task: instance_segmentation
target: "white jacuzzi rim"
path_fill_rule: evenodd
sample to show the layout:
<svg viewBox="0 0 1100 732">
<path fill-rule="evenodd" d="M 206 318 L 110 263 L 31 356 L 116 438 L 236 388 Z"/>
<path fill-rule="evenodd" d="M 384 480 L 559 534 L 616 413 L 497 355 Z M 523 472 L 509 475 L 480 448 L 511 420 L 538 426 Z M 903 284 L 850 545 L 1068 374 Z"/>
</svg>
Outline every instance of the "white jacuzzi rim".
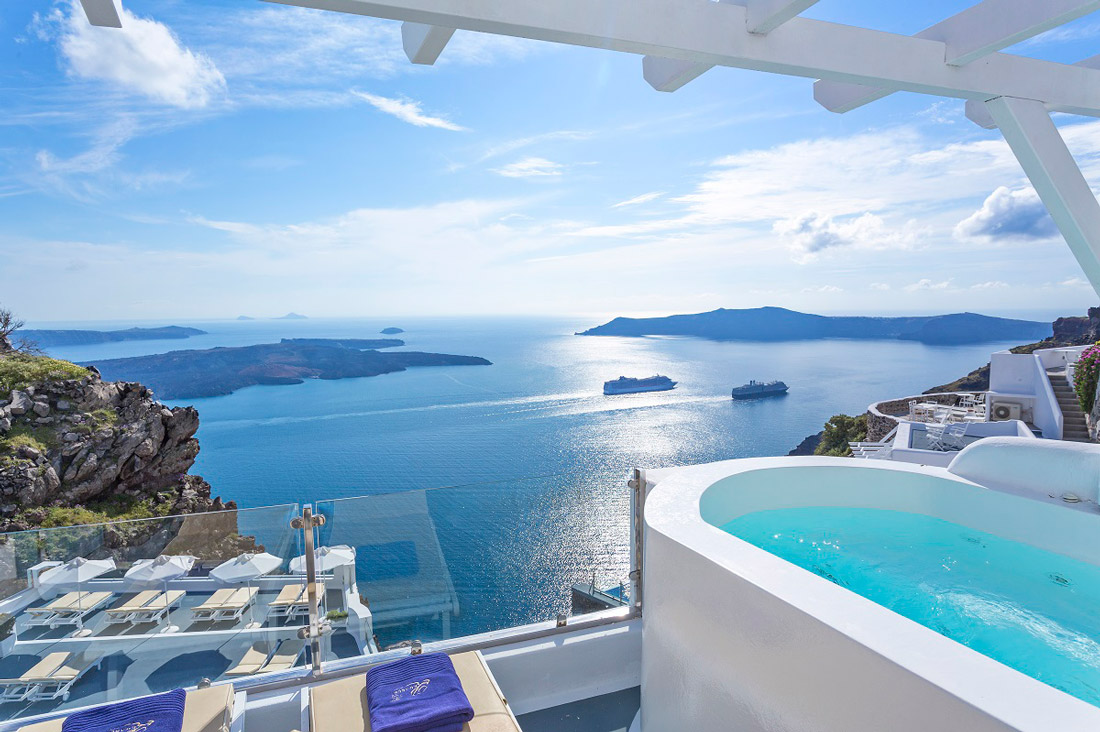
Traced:
<svg viewBox="0 0 1100 732">
<path fill-rule="evenodd" d="M 887 461 L 858 461 L 847 458 L 817 457 L 744 458 L 690 467 L 651 471 L 646 477 L 655 484 L 646 501 L 644 517 L 647 532 L 656 531 L 869 649 L 969 704 L 1020 730 L 1048 731 L 1056 713 L 1058 730 L 1100 730 L 1100 709 L 984 655 L 876 603 L 728 533 L 704 519 L 699 508 L 704 493 L 720 481 L 741 474 L 760 471 L 819 467 L 911 473 L 942 479 L 982 490 L 990 490 L 940 468 Z"/>
</svg>

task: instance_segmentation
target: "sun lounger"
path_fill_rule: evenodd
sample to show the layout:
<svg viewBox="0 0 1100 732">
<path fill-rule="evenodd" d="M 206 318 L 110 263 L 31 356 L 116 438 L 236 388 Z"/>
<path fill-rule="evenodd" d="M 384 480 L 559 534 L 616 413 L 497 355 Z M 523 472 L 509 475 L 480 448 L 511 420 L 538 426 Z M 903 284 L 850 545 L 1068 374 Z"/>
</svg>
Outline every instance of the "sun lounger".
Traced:
<svg viewBox="0 0 1100 732">
<path fill-rule="evenodd" d="M 309 708 L 310 732 L 370 732 L 370 726 L 367 702 L 365 673 L 311 687 Z M 451 658 L 466 695 L 475 713 L 474 718 L 463 727 L 463 732 L 520 732 L 520 727 L 479 652 L 474 651 L 452 655 Z"/>
<path fill-rule="evenodd" d="M 231 599 L 236 590 L 233 588 L 225 588 L 217 590 L 201 604 L 192 608 L 193 620 L 214 620 L 217 612 L 227 601 Z"/>
<path fill-rule="evenodd" d="M 285 640 L 281 643 L 276 651 L 261 668 L 259 673 L 263 673 L 288 670 L 297 665 L 299 659 L 304 655 L 305 641 L 295 638 Z"/>
<path fill-rule="evenodd" d="M 224 673 L 228 676 L 245 676 L 254 674 L 288 670 L 295 666 L 304 653 L 305 641 L 296 638 L 282 641 L 274 653 L 269 654 L 267 642 L 259 642 L 252 645 L 238 663 Z"/>
<path fill-rule="evenodd" d="M 305 584 L 285 585 L 275 600 L 269 604 L 269 616 L 273 618 L 289 618 L 302 614 L 308 614 L 308 595 Z M 315 585 L 318 598 L 324 597 L 325 587 L 324 582 L 317 582 Z"/>
<path fill-rule="evenodd" d="M 54 614 L 43 619 L 40 624 L 54 628 L 60 625 L 78 625 L 90 614 L 98 610 L 113 598 L 113 592 L 104 591 L 102 592 L 92 592 L 84 593 L 76 602 L 71 604 L 66 608 L 57 610 Z"/>
<path fill-rule="evenodd" d="M 192 609 L 194 621 L 238 621 L 254 600 L 257 593 L 257 588 L 225 588 L 217 591 L 201 605 Z"/>
<path fill-rule="evenodd" d="M 98 665 L 101 659 L 65 652 L 55 652 L 48 655 L 19 677 L 14 679 L 0 679 L 0 702 L 11 701 L 42 701 L 60 698 L 68 699 L 71 688 L 87 671 Z"/>
<path fill-rule="evenodd" d="M 138 612 L 148 603 L 162 594 L 159 590 L 147 590 L 138 593 L 128 600 L 123 601 L 107 609 L 105 620 L 107 624 L 129 623 L 134 613 Z"/>
<path fill-rule="evenodd" d="M 225 684 L 187 691 L 184 709 L 183 723 L 181 732 L 229 732 L 234 715 L 234 694 L 232 685 Z M 21 727 L 17 732 L 61 732 L 65 717 L 61 717 Z"/>
<path fill-rule="evenodd" d="M 27 626 L 48 625 L 57 613 L 76 606 L 78 600 L 82 600 L 92 593 L 88 592 L 79 592 L 73 591 L 63 595 L 42 606 L 27 608 L 25 612 L 28 617 Z"/>
<path fill-rule="evenodd" d="M 179 607 L 186 594 L 183 590 L 171 590 L 159 594 L 131 615 L 131 624 L 156 623 L 164 619 L 172 609 Z"/>
</svg>

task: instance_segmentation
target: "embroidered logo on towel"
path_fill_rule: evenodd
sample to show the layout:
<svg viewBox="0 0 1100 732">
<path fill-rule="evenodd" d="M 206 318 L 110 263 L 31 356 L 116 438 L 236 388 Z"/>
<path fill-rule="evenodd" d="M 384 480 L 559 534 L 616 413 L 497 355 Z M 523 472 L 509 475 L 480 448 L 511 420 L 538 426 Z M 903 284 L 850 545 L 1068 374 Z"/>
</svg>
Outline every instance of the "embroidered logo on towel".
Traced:
<svg viewBox="0 0 1100 732">
<path fill-rule="evenodd" d="M 419 682 L 413 682 L 403 687 L 394 690 L 391 696 L 391 701 L 396 702 L 406 696 L 415 697 L 422 693 L 429 685 L 431 679 L 426 679 Z"/>
<path fill-rule="evenodd" d="M 112 732 L 144 732 L 154 724 L 155 720 L 150 719 L 149 721 L 145 722 L 136 721 L 119 728 L 110 731 Z"/>
</svg>

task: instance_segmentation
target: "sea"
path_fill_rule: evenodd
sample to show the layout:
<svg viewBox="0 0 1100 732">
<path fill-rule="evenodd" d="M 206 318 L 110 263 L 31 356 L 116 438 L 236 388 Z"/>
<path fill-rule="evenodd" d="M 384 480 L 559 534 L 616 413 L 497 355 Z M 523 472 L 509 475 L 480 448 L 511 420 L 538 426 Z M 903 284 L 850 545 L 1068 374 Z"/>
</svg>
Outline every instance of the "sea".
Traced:
<svg viewBox="0 0 1100 732">
<path fill-rule="evenodd" d="M 439 546 L 432 546 L 453 589 L 457 613 L 447 629 L 435 619 L 381 629 L 383 643 L 472 633 L 552 618 L 570 608 L 570 587 L 577 582 L 612 588 L 628 579 L 630 550 L 630 500 L 627 481 L 633 467 L 649 469 L 755 456 L 784 455 L 836 413 L 861 414 L 871 401 L 913 394 L 960 377 L 988 361 L 990 353 L 1017 343 L 941 347 L 901 341 L 830 340 L 764 343 L 722 342 L 676 337 L 585 337 L 574 334 L 603 321 L 577 318 L 441 317 L 437 318 L 171 321 L 208 332 L 186 340 L 136 341 L 49 349 L 51 355 L 79 362 L 180 350 L 267 343 L 293 337 L 372 338 L 387 326 L 402 327 L 407 349 L 485 357 L 493 365 L 421 368 L 370 378 L 308 381 L 299 385 L 249 387 L 227 396 L 168 402 L 170 406 L 192 405 L 200 412 L 200 454 L 192 472 L 206 477 L 216 494 L 245 508 L 303 503 L 345 507 L 333 515 L 344 524 L 327 535 L 364 548 L 371 546 L 370 527 L 392 507 L 380 494 L 415 491 Z M 427 573 L 427 556 L 401 561 L 402 542 L 389 542 L 384 553 L 356 565 L 361 581 L 400 563 L 410 578 Z M 624 375 L 642 377 L 665 374 L 678 383 L 670 392 L 603 396 L 602 382 Z M 787 396 L 757 401 L 732 401 L 729 390 L 750 380 L 782 379 L 791 387 Z M 104 329 L 170 324 L 168 322 L 37 323 L 32 326 Z"/>
</svg>

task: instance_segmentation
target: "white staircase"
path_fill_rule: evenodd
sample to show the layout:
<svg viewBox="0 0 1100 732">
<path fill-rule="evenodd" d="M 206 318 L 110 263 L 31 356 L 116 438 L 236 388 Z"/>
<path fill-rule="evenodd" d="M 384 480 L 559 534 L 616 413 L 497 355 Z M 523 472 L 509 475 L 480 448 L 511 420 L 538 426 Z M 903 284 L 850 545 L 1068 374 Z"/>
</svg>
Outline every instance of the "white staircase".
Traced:
<svg viewBox="0 0 1100 732">
<path fill-rule="evenodd" d="M 1078 442 L 1090 442 L 1086 418 L 1080 407 L 1077 396 L 1067 380 L 1065 369 L 1061 370 L 1047 370 L 1047 376 L 1052 386 L 1063 416 L 1063 440 Z"/>
</svg>

